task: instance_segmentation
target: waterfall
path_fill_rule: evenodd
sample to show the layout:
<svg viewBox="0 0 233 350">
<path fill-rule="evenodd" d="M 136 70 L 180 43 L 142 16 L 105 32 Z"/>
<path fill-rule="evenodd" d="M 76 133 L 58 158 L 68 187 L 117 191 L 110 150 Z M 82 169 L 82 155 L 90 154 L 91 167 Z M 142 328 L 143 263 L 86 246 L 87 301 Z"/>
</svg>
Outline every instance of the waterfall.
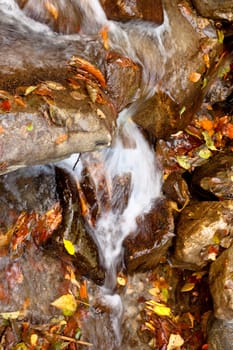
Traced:
<svg viewBox="0 0 233 350">
<path fill-rule="evenodd" d="M 97 218 L 94 229 L 95 239 L 98 243 L 101 262 L 107 272 L 104 284 L 99 291 L 102 304 L 107 305 L 111 309 L 110 318 L 115 340 L 103 348 L 109 350 L 120 349 L 121 337 L 120 327 L 123 308 L 121 297 L 115 293 L 117 270 L 122 263 L 122 244 L 125 238 L 136 229 L 136 218 L 149 212 L 154 202 L 161 194 L 161 175 L 156 160 L 154 151 L 149 145 L 138 128 L 130 118 L 138 106 L 134 105 L 120 113 L 118 120 L 118 129 L 111 148 L 93 153 L 82 154 L 80 160 L 75 170 L 75 175 L 80 183 L 82 179 L 82 171 L 84 167 L 88 169 L 97 188 L 101 176 L 105 181 L 111 206 L 102 208 L 101 215 Z M 47 25 L 39 23 L 27 17 L 13 0 L 0 0 L 1 10 L 8 15 L 13 24 L 16 19 L 23 27 L 50 37 L 59 37 L 63 40 L 78 40 L 82 34 L 97 34 L 102 26 L 107 26 L 109 33 L 109 45 L 112 50 L 116 50 L 140 65 L 143 69 L 143 78 L 140 95 L 142 101 L 151 96 L 155 92 L 157 80 L 162 79 L 167 59 L 172 54 L 172 50 L 164 52 L 163 37 L 170 29 L 167 15 L 164 13 L 164 25 L 158 26 L 151 24 L 146 25 L 139 21 L 126 24 L 119 24 L 113 21 L 108 21 L 98 0 L 73 0 L 73 4 L 80 6 L 83 17 L 83 26 L 79 34 L 70 35 L 54 34 Z M 122 199 L 122 192 L 118 193 L 114 185 L 116 179 L 126 179 L 127 191 L 127 200 Z M 77 156 L 74 155 L 61 164 L 72 170 Z M 97 342 L 95 334 L 91 334 L 89 341 L 93 343 L 93 349 L 101 350 L 101 345 Z M 102 165 L 101 174 L 98 165 L 99 161 Z M 60 0 L 60 4 L 64 5 L 64 0 Z M 160 69 L 155 72 L 156 65 Z M 157 45 L 151 44 L 156 41 Z M 101 203 L 101 193 L 99 199 Z"/>
<path fill-rule="evenodd" d="M 129 117 L 130 111 L 126 109 L 118 116 L 118 129 L 116 137 L 111 148 L 96 152 L 83 154 L 75 170 L 75 174 L 80 182 L 82 181 L 82 171 L 84 166 L 89 170 L 92 180 L 98 189 L 98 181 L 102 178 L 106 179 L 107 191 L 111 202 L 116 202 L 121 203 L 124 199 L 121 192 L 117 193 L 113 180 L 117 178 L 121 179 L 127 177 L 130 182 L 130 187 L 127 192 L 128 196 L 127 203 L 119 208 L 116 209 L 108 207 L 101 212 L 101 216 L 97 220 L 94 232 L 95 238 L 98 243 L 101 262 L 106 271 L 106 275 L 104 284 L 101 288 L 100 295 L 101 303 L 111 309 L 111 325 L 114 331 L 116 345 L 112 344 L 112 349 L 108 343 L 108 350 L 119 348 L 121 341 L 120 325 L 123 312 L 123 306 L 120 296 L 114 292 L 116 285 L 117 269 L 122 263 L 122 244 L 124 240 L 128 235 L 136 230 L 136 218 L 149 212 L 156 198 L 161 197 L 161 174 L 157 164 L 154 151 L 149 145 L 138 128 Z M 75 154 L 62 163 L 71 170 L 75 162 Z M 96 338 L 94 334 L 92 339 L 89 340 L 94 344 L 94 349 L 101 350 L 100 344 L 96 344 Z M 103 165 L 100 171 L 98 164 L 93 161 L 97 160 Z M 105 193 L 101 193 L 99 200 L 101 200 Z M 101 349 L 105 350 L 106 346 Z"/>
</svg>

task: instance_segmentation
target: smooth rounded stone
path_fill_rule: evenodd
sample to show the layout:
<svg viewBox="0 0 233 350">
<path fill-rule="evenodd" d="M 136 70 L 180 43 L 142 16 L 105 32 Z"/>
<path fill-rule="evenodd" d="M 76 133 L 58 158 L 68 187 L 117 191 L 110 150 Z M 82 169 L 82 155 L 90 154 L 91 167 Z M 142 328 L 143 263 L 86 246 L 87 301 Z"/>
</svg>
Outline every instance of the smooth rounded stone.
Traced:
<svg viewBox="0 0 233 350">
<path fill-rule="evenodd" d="M 195 169 L 192 179 L 192 184 L 198 188 L 213 194 L 221 200 L 226 199 L 233 199 L 233 155 L 230 151 L 229 153 L 220 153 L 214 156 L 204 165 L 200 167 Z"/>
<path fill-rule="evenodd" d="M 136 231 L 129 234 L 123 243 L 124 249 L 124 260 L 128 273 L 132 273 L 136 271 L 144 271 L 149 270 L 158 265 L 162 257 L 166 256 L 168 248 L 171 246 L 174 235 L 174 225 L 173 210 L 170 202 L 163 199 L 161 199 L 154 205 L 150 212 L 136 219 L 138 225 Z"/>
<path fill-rule="evenodd" d="M 165 181 L 162 188 L 164 194 L 165 194 L 166 198 L 177 203 L 180 208 L 181 208 L 187 204 L 189 204 L 188 203 L 190 199 L 190 195 L 187 183 L 182 177 L 182 173 L 178 171 L 174 172 L 172 172 Z"/>
<path fill-rule="evenodd" d="M 224 19 L 229 21 L 233 21 L 233 5 L 232 0 L 193 0 L 192 2 L 197 10 L 202 16 L 211 18 L 216 19 Z"/>
<path fill-rule="evenodd" d="M 215 319 L 209 324 L 208 337 L 208 350 L 228 350 L 232 349 L 233 339 L 233 323 L 229 323 L 222 320 L 216 319 Z"/>
<path fill-rule="evenodd" d="M 189 205 L 181 212 L 176 227 L 176 233 L 175 250 L 172 259 L 173 264 L 188 269 L 200 269 L 207 265 L 210 260 L 215 260 L 221 247 L 229 247 L 232 242 L 233 204 L 232 199 L 227 201 L 215 202 L 203 201 L 205 202 L 196 202 Z"/>
<path fill-rule="evenodd" d="M 233 246 L 232 246 L 226 250 L 218 257 L 216 261 L 211 264 L 209 276 L 209 280 L 210 290 L 213 298 L 214 306 L 214 313 L 217 318 L 221 319 L 226 321 L 233 322 Z"/>
<path fill-rule="evenodd" d="M 163 15 L 162 0 L 147 0 L 146 2 L 142 0 L 124 0 L 120 1 L 116 0 L 101 0 L 101 3 L 104 9 L 106 14 L 109 19 L 121 21 L 125 21 L 133 19 L 141 19 L 154 22 L 160 25 L 163 21 Z"/>
</svg>

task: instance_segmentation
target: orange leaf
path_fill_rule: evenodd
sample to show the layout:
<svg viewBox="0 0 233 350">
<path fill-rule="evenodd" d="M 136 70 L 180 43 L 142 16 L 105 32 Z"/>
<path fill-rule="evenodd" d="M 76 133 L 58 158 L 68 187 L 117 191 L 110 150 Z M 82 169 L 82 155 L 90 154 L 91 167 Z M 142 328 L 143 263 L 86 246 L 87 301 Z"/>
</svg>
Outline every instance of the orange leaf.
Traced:
<svg viewBox="0 0 233 350">
<path fill-rule="evenodd" d="M 199 122 L 201 127 L 205 130 L 210 131 L 212 131 L 214 127 L 214 122 L 208 119 L 202 119 L 204 120 L 200 120 L 200 122 Z"/>
<path fill-rule="evenodd" d="M 231 139 L 233 139 L 233 124 L 230 123 L 226 125 L 225 130 L 225 135 Z"/>
<path fill-rule="evenodd" d="M 106 87 L 106 83 L 105 78 L 100 70 L 92 64 L 84 59 L 81 58 L 76 56 L 73 56 L 70 62 L 70 65 L 73 66 L 77 66 L 82 69 L 94 76 L 98 81 L 102 87 Z"/>
<path fill-rule="evenodd" d="M 107 51 L 109 49 L 108 36 L 108 28 L 109 27 L 105 26 L 101 29 L 100 34 L 103 40 L 104 47 Z"/>
<path fill-rule="evenodd" d="M 63 134 L 59 136 L 58 136 L 55 141 L 55 144 L 58 145 L 66 141 L 67 141 L 68 137 L 68 135 L 67 134 Z"/>
<path fill-rule="evenodd" d="M 83 299 L 87 299 L 88 297 L 87 286 L 87 282 L 85 279 L 80 285 L 80 291 L 79 289 L 80 298 Z"/>
<path fill-rule="evenodd" d="M 207 68 L 210 68 L 210 61 L 209 56 L 207 53 L 203 55 L 203 59 Z"/>
<path fill-rule="evenodd" d="M 201 74 L 196 72 L 191 72 L 189 76 L 189 80 L 192 82 L 198 82 L 200 80 L 201 76 Z"/>
<path fill-rule="evenodd" d="M 16 95 L 16 96 L 14 97 L 15 103 L 24 108 L 26 107 L 26 103 L 23 101 L 22 97 Z"/>
<path fill-rule="evenodd" d="M 0 134 L 3 134 L 5 131 L 3 127 L 2 126 L 1 124 L 0 127 Z"/>
<path fill-rule="evenodd" d="M 45 4 L 45 6 L 47 10 L 52 16 L 56 21 L 58 18 L 58 11 L 56 7 L 49 1 L 46 1 Z"/>
</svg>

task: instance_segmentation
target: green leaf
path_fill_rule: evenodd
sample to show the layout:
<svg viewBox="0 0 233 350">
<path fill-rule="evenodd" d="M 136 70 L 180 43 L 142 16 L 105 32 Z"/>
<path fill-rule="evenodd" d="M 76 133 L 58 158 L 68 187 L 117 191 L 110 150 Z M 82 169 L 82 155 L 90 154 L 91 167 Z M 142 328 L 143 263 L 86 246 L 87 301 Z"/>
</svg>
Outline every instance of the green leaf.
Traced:
<svg viewBox="0 0 233 350">
<path fill-rule="evenodd" d="M 183 168 L 187 170 L 190 169 L 191 166 L 189 162 L 189 158 L 186 156 L 177 156 L 176 159 L 179 165 Z"/>
<path fill-rule="evenodd" d="M 207 86 L 208 80 L 207 78 L 204 78 L 202 82 L 202 86 L 201 89 L 203 89 Z"/>
<path fill-rule="evenodd" d="M 26 130 L 30 132 L 33 131 L 33 127 L 34 129 L 33 124 L 29 124 L 30 125 L 27 125 L 26 129 L 28 129 Z"/>
<path fill-rule="evenodd" d="M 73 244 L 70 240 L 63 239 L 64 246 L 66 250 L 70 255 L 74 255 L 75 253 L 75 248 Z"/>
<path fill-rule="evenodd" d="M 206 147 L 204 148 L 202 148 L 198 153 L 198 155 L 201 157 L 199 158 L 208 159 L 212 156 L 212 152 Z"/>
<path fill-rule="evenodd" d="M 184 112 L 185 112 L 186 108 L 187 107 L 183 106 L 180 111 L 180 113 L 179 111 L 180 118 Z"/>
<path fill-rule="evenodd" d="M 224 39 L 224 32 L 221 30 L 219 30 L 217 29 L 218 42 L 221 44 L 223 43 Z"/>
<path fill-rule="evenodd" d="M 211 137 L 207 131 L 203 131 L 205 132 L 202 132 L 202 134 L 206 143 L 206 144 L 208 148 L 209 149 L 215 151 L 213 150 L 217 150 Z"/>
</svg>

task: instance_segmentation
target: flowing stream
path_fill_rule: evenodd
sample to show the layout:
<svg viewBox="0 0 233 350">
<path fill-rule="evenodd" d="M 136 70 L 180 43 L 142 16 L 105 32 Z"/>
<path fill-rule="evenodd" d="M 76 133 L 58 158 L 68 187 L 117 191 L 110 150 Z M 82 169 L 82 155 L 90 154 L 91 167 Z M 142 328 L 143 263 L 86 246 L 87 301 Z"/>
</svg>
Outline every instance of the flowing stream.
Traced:
<svg viewBox="0 0 233 350">
<path fill-rule="evenodd" d="M 137 103 L 120 113 L 118 120 L 118 129 L 111 148 L 101 151 L 94 155 L 94 159 L 98 159 L 102 166 L 102 176 L 106 179 L 107 189 L 109 196 L 114 196 L 114 202 L 123 202 L 122 193 L 115 192 L 113 179 L 127 177 L 129 181 L 128 197 L 127 202 L 120 210 L 106 209 L 102 210 L 101 215 L 97 220 L 95 227 L 94 234 L 99 247 L 101 262 L 107 272 L 104 284 L 100 289 L 100 298 L 102 303 L 110 308 L 110 321 L 114 339 L 105 343 L 101 344 L 96 334 L 92 333 L 89 340 L 95 346 L 91 348 L 98 350 L 112 350 L 121 348 L 121 332 L 120 328 L 123 311 L 121 297 L 115 292 L 117 271 L 123 264 L 122 259 L 123 255 L 122 244 L 127 235 L 135 231 L 137 217 L 149 212 L 154 202 L 161 194 L 161 174 L 157 165 L 154 152 L 137 127 L 130 118 L 137 108 Z M 164 52 L 163 35 L 170 30 L 169 22 L 165 11 L 164 14 L 164 24 L 160 26 L 146 24 L 141 21 L 121 25 L 112 21 L 108 21 L 98 0 L 73 0 L 80 6 L 83 16 L 83 24 L 81 33 L 72 35 L 59 35 L 63 40 L 76 40 L 82 35 L 88 35 L 99 32 L 102 26 L 108 26 L 110 47 L 129 57 L 142 66 L 143 70 L 143 82 L 140 91 L 141 102 L 153 94 L 156 87 L 156 81 L 162 78 L 168 56 L 172 55 L 172 50 Z M 40 32 L 50 37 L 55 35 L 47 26 L 30 19 L 21 11 L 13 0 L 0 0 L 1 8 L 5 7 L 4 11 L 14 19 L 16 18 L 22 25 L 34 31 Z M 82 155 L 80 161 L 75 169 L 75 174 L 80 182 L 82 178 L 82 167 L 90 165 L 92 181 L 98 183 L 100 176 L 100 170 L 97 164 L 93 166 L 93 153 Z M 76 155 L 74 155 L 65 161 L 66 166 L 72 171 Z M 160 69 L 156 74 L 154 67 L 159 65 Z M 102 329 L 101 337 L 108 334 Z M 60 5 L 64 7 L 64 0 L 60 0 Z M 158 43 L 152 45 L 152 41 Z"/>
</svg>

